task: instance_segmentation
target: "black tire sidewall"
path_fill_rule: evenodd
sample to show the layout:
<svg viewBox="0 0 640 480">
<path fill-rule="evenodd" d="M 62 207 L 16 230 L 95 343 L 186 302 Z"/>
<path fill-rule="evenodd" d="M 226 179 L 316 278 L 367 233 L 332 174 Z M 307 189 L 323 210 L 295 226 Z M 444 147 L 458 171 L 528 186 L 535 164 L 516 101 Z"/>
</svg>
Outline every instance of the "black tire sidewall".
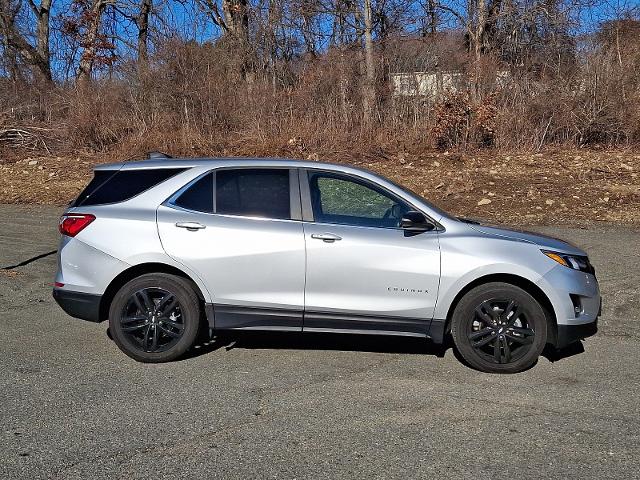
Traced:
<svg viewBox="0 0 640 480">
<path fill-rule="evenodd" d="M 116 293 L 110 306 L 109 315 L 109 326 L 112 337 L 117 346 L 128 356 L 138 361 L 148 363 L 158 363 L 172 361 L 183 355 L 193 344 L 197 338 L 200 324 L 201 311 L 198 297 L 187 280 L 173 275 L 160 273 L 156 274 L 145 274 L 128 282 Z M 185 326 L 184 333 L 178 342 L 168 350 L 160 352 L 145 352 L 130 341 L 121 329 L 120 322 L 120 316 L 129 298 L 138 290 L 154 287 L 163 289 L 175 295 L 180 305 Z"/>
<path fill-rule="evenodd" d="M 462 357 L 471 367 L 484 372 L 493 373 L 515 373 L 523 371 L 535 364 L 546 344 L 548 324 L 544 309 L 533 296 L 519 287 L 505 283 L 493 282 L 476 287 L 469 291 L 460 301 L 456 307 L 452 318 L 451 331 L 455 346 Z M 513 362 L 505 364 L 492 363 L 483 357 L 472 347 L 467 335 L 469 323 L 473 321 L 476 307 L 489 298 L 506 298 L 515 300 L 519 302 L 528 321 L 533 323 L 535 334 L 534 341 L 529 351 L 521 358 Z"/>
</svg>

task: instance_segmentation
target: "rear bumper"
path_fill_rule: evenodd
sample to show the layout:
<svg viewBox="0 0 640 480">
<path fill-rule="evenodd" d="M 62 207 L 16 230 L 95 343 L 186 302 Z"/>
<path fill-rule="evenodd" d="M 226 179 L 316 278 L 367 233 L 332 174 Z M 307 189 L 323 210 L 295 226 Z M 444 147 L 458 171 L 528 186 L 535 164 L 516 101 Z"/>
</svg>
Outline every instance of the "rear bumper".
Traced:
<svg viewBox="0 0 640 480">
<path fill-rule="evenodd" d="M 561 324 L 558 325 L 556 348 L 560 349 L 580 340 L 593 335 L 597 333 L 597 317 L 595 321 L 588 323 L 571 325 Z"/>
<path fill-rule="evenodd" d="M 75 318 L 81 319 L 93 322 L 100 322 L 100 303 L 102 296 L 98 295 L 72 291 L 68 291 L 60 289 L 53 289 L 53 297 L 60 307 L 69 315 Z"/>
</svg>

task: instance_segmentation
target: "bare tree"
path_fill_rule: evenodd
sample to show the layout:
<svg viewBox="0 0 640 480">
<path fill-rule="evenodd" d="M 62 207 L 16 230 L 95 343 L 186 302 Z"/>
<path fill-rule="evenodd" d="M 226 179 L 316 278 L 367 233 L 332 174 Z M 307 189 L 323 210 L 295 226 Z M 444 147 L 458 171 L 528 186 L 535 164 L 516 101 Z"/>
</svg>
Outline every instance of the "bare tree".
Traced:
<svg viewBox="0 0 640 480">
<path fill-rule="evenodd" d="M 139 10 L 135 18 L 135 22 L 138 29 L 137 38 L 137 53 L 139 64 L 146 66 L 148 59 L 148 53 L 149 19 L 152 10 L 153 0 L 140 0 Z"/>
<path fill-rule="evenodd" d="M 228 51 L 232 52 L 240 58 L 238 70 L 235 74 L 246 80 L 251 80 L 253 77 L 252 72 L 251 52 L 249 38 L 249 4 L 248 0 L 221 0 L 221 8 L 217 0 L 196 0 L 196 1 L 215 25 L 219 27 L 222 33 L 222 39 Z"/>
<path fill-rule="evenodd" d="M 243 42 L 248 41 L 249 25 L 249 8 L 247 0 L 223 0 L 222 3 L 226 27 L 226 31 L 237 39 Z"/>
<path fill-rule="evenodd" d="M 31 44 L 25 35 L 20 31 L 17 20 L 22 5 L 21 1 L 13 2 L 9 0 L 0 0 L 0 32 L 4 39 L 5 47 L 17 53 L 23 62 L 29 66 L 38 83 L 43 84 L 52 84 L 52 78 L 49 40 L 50 42 L 50 13 L 52 0 L 41 0 L 40 4 L 36 4 L 34 0 L 29 0 L 28 5 L 36 20 L 35 37 L 35 45 Z"/>
<path fill-rule="evenodd" d="M 422 6 L 425 12 L 425 26 L 422 31 L 423 36 L 429 35 L 433 35 L 437 32 L 438 20 L 437 8 L 437 4 L 436 0 L 427 0 L 426 5 Z"/>
<path fill-rule="evenodd" d="M 86 30 L 81 42 L 83 49 L 80 59 L 77 76 L 77 80 L 82 83 L 90 80 L 92 73 L 94 64 L 98 51 L 99 34 L 102 20 L 102 16 L 108 3 L 108 0 L 92 0 L 89 11 L 84 12 L 83 19 L 86 23 Z"/>
<path fill-rule="evenodd" d="M 305 44 L 306 52 L 316 57 L 317 51 L 316 40 L 313 29 L 315 13 L 313 0 L 301 0 L 299 6 L 299 13 L 301 20 L 301 31 Z"/>
</svg>

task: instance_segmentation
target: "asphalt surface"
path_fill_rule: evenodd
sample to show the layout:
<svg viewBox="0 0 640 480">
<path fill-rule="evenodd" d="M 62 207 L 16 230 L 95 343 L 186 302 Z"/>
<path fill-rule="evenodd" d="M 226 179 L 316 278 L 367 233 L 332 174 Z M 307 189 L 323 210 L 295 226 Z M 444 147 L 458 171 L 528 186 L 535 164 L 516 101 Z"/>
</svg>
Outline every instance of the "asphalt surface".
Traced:
<svg viewBox="0 0 640 480">
<path fill-rule="evenodd" d="M 605 303 L 600 333 L 577 349 L 543 359 L 525 373 L 507 376 L 482 374 L 463 366 L 449 348 L 444 354 L 416 339 L 318 335 L 257 335 L 233 337 L 198 348 L 191 357 L 168 365 L 141 365 L 124 356 L 107 336 L 107 325 L 71 319 L 56 306 L 50 295 L 57 237 L 57 208 L 0 206 L 0 317 L 0 479 L 195 478 L 430 478 L 640 478 L 640 329 L 636 328 L 640 319 L 640 232 L 601 224 L 586 229 L 545 228 L 541 231 L 569 239 L 589 250 L 599 276 Z"/>
</svg>

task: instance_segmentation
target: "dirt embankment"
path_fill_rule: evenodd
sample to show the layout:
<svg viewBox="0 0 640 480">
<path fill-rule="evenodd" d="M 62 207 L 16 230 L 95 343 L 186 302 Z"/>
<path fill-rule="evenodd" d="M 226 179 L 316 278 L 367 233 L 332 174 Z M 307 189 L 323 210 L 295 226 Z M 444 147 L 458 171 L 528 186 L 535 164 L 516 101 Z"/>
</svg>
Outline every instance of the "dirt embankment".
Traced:
<svg viewBox="0 0 640 480">
<path fill-rule="evenodd" d="M 607 221 L 622 224 L 640 224 L 640 153 L 625 151 L 594 151 L 572 150 L 531 154 L 512 154 L 484 153 L 477 155 L 442 152 L 406 153 L 391 153 L 382 151 L 356 158 L 334 153 L 326 156 L 313 154 L 309 158 L 352 164 L 379 172 L 419 193 L 437 205 L 453 214 L 484 219 L 499 223 L 522 224 L 541 224 L 556 223 L 576 225 L 596 221 Z M 67 204 L 89 182 L 93 165 L 107 161 L 88 155 L 75 157 L 27 156 L 18 160 L 0 160 L 0 203 L 25 204 Z"/>
</svg>

